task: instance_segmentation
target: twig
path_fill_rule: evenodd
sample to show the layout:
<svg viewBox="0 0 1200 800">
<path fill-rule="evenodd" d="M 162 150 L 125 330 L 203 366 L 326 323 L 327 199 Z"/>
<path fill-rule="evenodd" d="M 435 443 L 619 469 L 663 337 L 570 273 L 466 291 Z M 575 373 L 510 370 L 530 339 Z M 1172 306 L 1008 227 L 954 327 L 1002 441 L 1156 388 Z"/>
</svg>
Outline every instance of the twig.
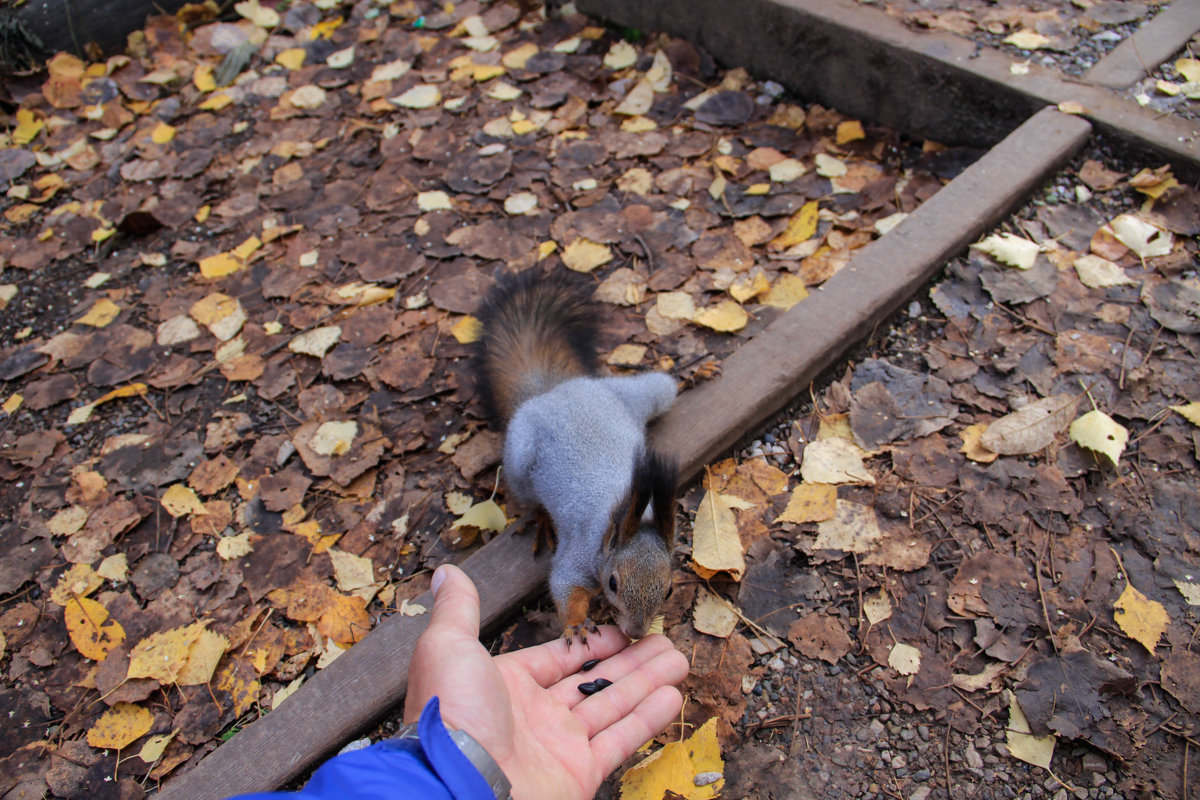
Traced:
<svg viewBox="0 0 1200 800">
<path fill-rule="evenodd" d="M 1042 585 L 1041 574 L 1046 552 L 1049 548 L 1050 536 L 1050 532 L 1047 530 L 1044 544 L 1035 567 L 1035 576 L 1037 583 L 1039 597 L 1047 630 L 1048 635 L 1057 655 L 1059 655 L 1060 651 L 1050 619 Z"/>
</svg>

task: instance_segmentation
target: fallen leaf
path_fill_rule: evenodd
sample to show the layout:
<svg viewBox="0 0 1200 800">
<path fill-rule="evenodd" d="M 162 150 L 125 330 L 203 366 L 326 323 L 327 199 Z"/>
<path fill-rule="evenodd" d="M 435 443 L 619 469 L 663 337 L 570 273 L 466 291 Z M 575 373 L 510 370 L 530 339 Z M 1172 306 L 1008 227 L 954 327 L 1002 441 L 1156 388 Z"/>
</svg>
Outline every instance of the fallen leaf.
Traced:
<svg viewBox="0 0 1200 800">
<path fill-rule="evenodd" d="M 886 620 L 892 616 L 893 609 L 891 601 L 886 591 L 881 588 L 877 594 L 868 596 L 863 602 L 863 613 L 869 624 L 874 625 Z"/>
<path fill-rule="evenodd" d="M 452 528 L 470 527 L 482 530 L 489 530 L 495 532 L 500 532 L 507 526 L 507 519 L 505 513 L 494 500 L 489 499 L 472 505 L 464 514 L 451 525 Z"/>
<path fill-rule="evenodd" d="M 1038 243 L 1007 233 L 993 234 L 970 246 L 986 253 L 1001 262 L 1023 270 L 1029 269 L 1034 265 L 1039 249 Z"/>
<path fill-rule="evenodd" d="M 391 103 L 405 108 L 416 109 L 422 109 L 429 108 L 441 102 L 442 95 L 438 86 L 434 84 L 419 84 L 412 87 L 400 95 L 390 99 Z"/>
<path fill-rule="evenodd" d="M 727 298 L 712 306 L 696 311 L 692 318 L 693 322 L 720 332 L 735 332 L 745 327 L 749 320 L 749 316 L 738 302 Z"/>
<path fill-rule="evenodd" d="M 88 596 L 103 584 L 103 578 L 87 564 L 72 564 L 69 569 L 63 572 L 49 595 L 51 601 L 61 606 L 65 606 L 72 598 L 80 598 Z"/>
<path fill-rule="evenodd" d="M 1170 406 L 1170 408 L 1178 413 L 1194 425 L 1200 427 L 1200 402 L 1191 402 L 1186 405 L 1180 406 Z"/>
<path fill-rule="evenodd" d="M 1116 466 L 1129 438 L 1128 431 L 1104 412 L 1097 410 L 1092 410 L 1073 421 L 1069 428 L 1069 436 L 1081 446 L 1106 456 L 1112 465 Z"/>
<path fill-rule="evenodd" d="M 1174 240 L 1172 233 L 1130 214 L 1121 214 L 1109 224 L 1116 239 L 1127 247 L 1142 259 L 1169 254 L 1173 250 Z"/>
<path fill-rule="evenodd" d="M 169 743 L 174 740 L 177 732 L 173 731 L 166 734 L 160 734 L 149 737 L 140 749 L 138 753 L 139 758 L 148 764 L 153 764 L 161 758 L 164 751 Z"/>
<path fill-rule="evenodd" d="M 1114 604 L 1114 619 L 1123 632 L 1140 643 L 1149 652 L 1153 654 L 1159 640 L 1169 625 L 1169 618 L 1165 608 L 1159 603 L 1147 597 L 1129 583 Z"/>
<path fill-rule="evenodd" d="M 613 259 L 611 251 L 606 245 L 597 243 L 584 238 L 579 238 L 564 247 L 561 257 L 563 262 L 568 268 L 578 272 L 589 272 L 597 267 L 607 263 Z"/>
<path fill-rule="evenodd" d="M 721 572 L 727 572 L 736 580 L 740 580 L 745 570 L 744 555 L 735 517 L 732 509 L 721 495 L 714 491 L 707 491 L 702 498 L 693 523 L 693 542 L 692 567 L 700 577 L 709 578 Z"/>
<path fill-rule="evenodd" d="M 900 674 L 907 676 L 916 674 L 920 670 L 921 658 L 921 653 L 919 649 L 910 645 L 902 643 L 895 643 L 888 656 L 888 664 Z"/>
<path fill-rule="evenodd" d="M 1030 725 L 1013 692 L 1007 692 L 1009 704 L 1009 720 L 1006 731 L 1006 739 L 1009 753 L 1024 762 L 1049 770 L 1057 737 L 1053 734 L 1042 737 L 1032 736 Z"/>
<path fill-rule="evenodd" d="M 769 243 L 769 247 L 774 250 L 787 250 L 810 239 L 816 232 L 818 222 L 819 208 L 817 201 L 813 200 L 807 202 L 789 218 L 786 229 Z"/>
<path fill-rule="evenodd" d="M 339 589 L 345 592 L 351 592 L 365 587 L 372 586 L 375 582 L 373 565 L 370 559 L 333 548 L 329 548 L 328 553 L 332 562 L 335 578 Z"/>
<path fill-rule="evenodd" d="M 325 456 L 341 456 L 350 450 L 354 439 L 358 433 L 358 424 L 355 420 L 325 421 L 317 429 L 307 444 L 315 453 Z"/>
<path fill-rule="evenodd" d="M 717 717 L 712 717 L 684 741 L 670 742 L 624 773 L 620 779 L 620 800 L 661 800 L 665 797 L 680 798 L 687 800 L 710 800 L 719 796 L 724 784 L 723 770 L 724 766 L 717 737 Z"/>
<path fill-rule="evenodd" d="M 706 634 L 723 638 L 727 638 L 734 632 L 739 620 L 737 615 L 725 601 L 710 591 L 702 588 L 698 593 L 693 608 L 693 625 L 696 630 Z"/>
<path fill-rule="evenodd" d="M 163 685 L 169 685 L 175 682 L 180 673 L 187 667 L 188 657 L 192 647 L 200 637 L 204 628 L 202 622 L 190 625 L 152 633 L 137 643 L 130 652 L 130 661 L 127 674 L 129 678 L 151 678 Z"/>
<path fill-rule="evenodd" d="M 873 549 L 883 536 L 873 507 L 838 499 L 836 503 L 834 516 L 830 519 L 818 522 L 818 536 L 813 545 L 813 549 L 837 550 L 842 552 L 865 553 Z"/>
<path fill-rule="evenodd" d="M 226 561 L 238 559 L 251 553 L 253 549 L 250 539 L 251 534 L 247 531 L 236 535 L 222 537 L 217 541 L 216 550 L 219 557 Z"/>
<path fill-rule="evenodd" d="M 1019 455 L 1037 452 L 1050 445 L 1058 433 L 1068 427 L 1074 418 L 1079 397 L 1061 394 L 1035 401 L 1018 410 L 991 423 L 981 437 L 981 444 L 990 451 L 1003 455 Z"/>
<path fill-rule="evenodd" d="M 783 512 L 776 518 L 776 522 L 807 523 L 832 519 L 836 511 L 837 496 L 836 487 L 830 484 L 810 483 L 804 482 L 795 487 Z"/>
<path fill-rule="evenodd" d="M 205 685 L 209 683 L 221 658 L 229 647 L 229 640 L 221 634 L 202 628 L 188 652 L 186 661 L 175 677 L 174 683 L 180 686 Z"/>
<path fill-rule="evenodd" d="M 110 651 L 120 646 L 125 640 L 124 628 L 115 620 L 110 620 L 108 610 L 97 601 L 86 598 L 73 598 L 64 605 L 64 621 L 72 642 L 79 653 L 86 658 L 99 662 L 104 660 Z"/>
<path fill-rule="evenodd" d="M 121 702 L 115 704 L 99 717 L 89 730 L 86 737 L 88 744 L 95 748 L 120 750 L 147 733 L 153 725 L 154 715 L 147 709 L 131 703 Z"/>
<path fill-rule="evenodd" d="M 764 305 L 785 310 L 789 309 L 810 295 L 803 280 L 800 276 L 786 273 L 779 277 L 763 297 L 762 301 Z"/>
<path fill-rule="evenodd" d="M 121 308 L 110 300 L 106 298 L 101 298 L 95 302 L 90 310 L 82 317 L 76 320 L 77 323 L 97 328 L 104 328 L 114 321 L 121 312 Z"/>
<path fill-rule="evenodd" d="M 208 513 L 204 505 L 194 490 L 184 484 L 173 484 L 163 494 L 160 500 L 161 505 L 172 516 L 176 518 L 189 515 L 204 515 Z"/>
<path fill-rule="evenodd" d="M 1119 265 L 1109 260 L 1093 254 L 1087 254 L 1074 260 L 1074 264 L 1081 282 L 1090 288 L 1106 288 L 1112 286 L 1133 284 L 1134 282 Z"/>
<path fill-rule="evenodd" d="M 808 443 L 804 449 L 801 468 L 802 479 L 805 483 L 816 484 L 834 484 L 857 483 L 874 485 L 875 479 L 863 462 L 865 452 L 854 443 L 841 438 L 827 438 Z"/>
<path fill-rule="evenodd" d="M 341 326 L 334 325 L 315 328 L 309 331 L 299 334 L 289 341 L 288 347 L 292 352 L 308 355 L 320 359 L 341 339 Z"/>
<path fill-rule="evenodd" d="M 260 5 L 259 0 L 244 0 L 234 5 L 235 11 L 241 16 L 249 20 L 259 27 L 268 28 L 275 28 L 281 23 L 279 13 L 272 8 Z"/>
<path fill-rule="evenodd" d="M 1047 47 L 1053 43 L 1051 39 L 1033 30 L 1027 29 L 1023 29 L 1006 37 L 1003 42 L 1022 50 L 1034 50 Z"/>
<path fill-rule="evenodd" d="M 963 441 L 963 446 L 959 449 L 967 458 L 978 463 L 993 463 L 1000 455 L 983 446 L 981 441 L 983 434 L 988 427 L 986 423 L 976 423 L 961 430 L 960 435 Z"/>
</svg>

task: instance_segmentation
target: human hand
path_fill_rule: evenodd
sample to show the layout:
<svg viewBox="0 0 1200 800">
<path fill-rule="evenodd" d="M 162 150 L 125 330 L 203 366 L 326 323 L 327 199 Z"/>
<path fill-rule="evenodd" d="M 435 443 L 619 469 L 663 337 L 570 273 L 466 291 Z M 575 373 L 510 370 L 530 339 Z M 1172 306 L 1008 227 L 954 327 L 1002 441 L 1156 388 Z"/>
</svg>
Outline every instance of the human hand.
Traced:
<svg viewBox="0 0 1200 800">
<path fill-rule="evenodd" d="M 493 658 L 479 642 L 479 597 L 471 580 L 458 567 L 440 566 L 433 578 L 435 601 L 428 630 L 420 637 L 410 666 L 405 721 L 416 721 L 429 698 L 439 696 L 443 721 L 448 727 L 467 731 L 494 758 L 511 783 L 515 800 L 570 800 L 592 798 L 605 777 L 674 719 L 682 707 L 682 697 L 675 685 L 687 677 L 687 660 L 663 635 L 651 635 L 631 646 L 617 628 L 605 625 L 600 636 L 590 637 L 588 647 L 568 647 L 562 639 Z M 604 677 L 614 684 L 586 698 L 578 691 L 578 684 Z M 578 673 L 581 664 L 597 657 L 602 662 L 587 673 Z"/>
</svg>

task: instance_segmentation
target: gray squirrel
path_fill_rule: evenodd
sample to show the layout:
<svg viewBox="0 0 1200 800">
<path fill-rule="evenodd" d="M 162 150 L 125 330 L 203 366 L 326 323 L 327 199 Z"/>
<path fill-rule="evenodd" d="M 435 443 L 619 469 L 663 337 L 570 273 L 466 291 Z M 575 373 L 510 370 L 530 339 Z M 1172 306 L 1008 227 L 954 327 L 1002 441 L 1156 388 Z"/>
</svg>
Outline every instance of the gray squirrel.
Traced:
<svg viewBox="0 0 1200 800">
<path fill-rule="evenodd" d="M 526 506 L 539 505 L 552 521 L 556 543 L 548 583 L 569 646 L 576 637 L 586 646 L 588 632 L 598 632 L 589 614 L 591 599 L 601 593 L 615 611 L 620 629 L 633 639 L 644 636 L 670 591 L 677 479 L 674 461 L 651 451 L 646 444 L 646 422 L 665 412 L 675 400 L 676 382 L 668 375 L 656 372 L 624 377 L 600 375 L 596 357 L 596 311 L 585 289 L 560 274 L 543 275 L 530 270 L 501 277 L 477 313 L 483 329 L 476 350 L 480 395 L 489 414 L 504 429 L 503 474 L 511 498 Z"/>
</svg>

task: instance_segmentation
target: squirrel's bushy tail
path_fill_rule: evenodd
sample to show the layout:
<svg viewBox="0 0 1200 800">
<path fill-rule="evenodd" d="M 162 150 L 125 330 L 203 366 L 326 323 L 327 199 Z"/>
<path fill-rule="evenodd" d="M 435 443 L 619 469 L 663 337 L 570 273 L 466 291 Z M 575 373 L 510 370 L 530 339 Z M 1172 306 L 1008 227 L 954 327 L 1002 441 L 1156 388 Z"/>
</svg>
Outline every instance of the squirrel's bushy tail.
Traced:
<svg viewBox="0 0 1200 800">
<path fill-rule="evenodd" d="M 596 313 L 586 287 L 560 273 L 544 274 L 528 270 L 500 278 L 477 313 L 483 329 L 477 344 L 479 388 L 487 412 L 501 427 L 505 426 L 521 403 L 570 378 L 596 374 Z"/>
</svg>

